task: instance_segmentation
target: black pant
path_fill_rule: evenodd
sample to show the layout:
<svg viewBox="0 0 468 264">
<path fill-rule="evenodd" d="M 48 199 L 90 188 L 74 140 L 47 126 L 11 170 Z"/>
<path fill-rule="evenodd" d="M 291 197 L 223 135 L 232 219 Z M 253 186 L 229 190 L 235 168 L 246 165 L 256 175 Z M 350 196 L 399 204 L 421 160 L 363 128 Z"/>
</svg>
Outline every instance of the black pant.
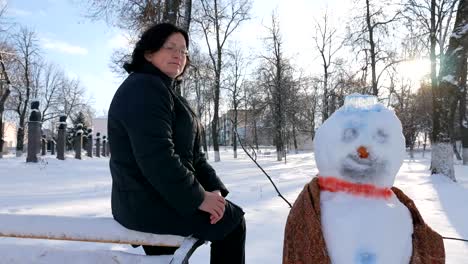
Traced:
<svg viewBox="0 0 468 264">
<path fill-rule="evenodd" d="M 211 251 L 210 264 L 245 264 L 245 250 L 246 230 L 246 226 L 244 217 L 242 216 L 240 223 L 229 233 L 223 238 L 219 240 L 214 240 L 211 244 Z M 169 255 L 174 253 L 177 248 L 171 247 L 143 246 L 144 250 L 147 255 Z"/>
<path fill-rule="evenodd" d="M 216 241 L 212 241 L 211 246 L 211 253 L 210 264 L 245 264 L 245 250 L 246 230 L 246 226 L 244 216 L 242 219 L 238 226 L 222 240 Z"/>
</svg>

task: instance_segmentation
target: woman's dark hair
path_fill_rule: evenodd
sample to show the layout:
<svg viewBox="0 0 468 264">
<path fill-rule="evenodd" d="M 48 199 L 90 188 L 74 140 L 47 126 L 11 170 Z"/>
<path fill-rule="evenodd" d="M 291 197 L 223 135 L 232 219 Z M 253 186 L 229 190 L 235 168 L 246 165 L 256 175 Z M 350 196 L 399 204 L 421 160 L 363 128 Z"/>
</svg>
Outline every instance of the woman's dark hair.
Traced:
<svg viewBox="0 0 468 264">
<path fill-rule="evenodd" d="M 189 46 L 189 39 L 188 35 L 186 31 L 172 24 L 168 23 L 159 23 L 161 24 L 156 24 L 150 27 L 142 34 L 133 51 L 131 61 L 124 64 L 123 68 L 129 73 L 133 72 L 141 68 L 147 61 L 144 56 L 147 52 L 153 53 L 160 50 L 163 45 L 170 36 L 175 33 L 180 33 L 184 36 L 187 49 Z M 185 68 L 189 65 L 189 60 L 187 57 L 187 63 L 181 75 L 185 72 Z"/>
</svg>

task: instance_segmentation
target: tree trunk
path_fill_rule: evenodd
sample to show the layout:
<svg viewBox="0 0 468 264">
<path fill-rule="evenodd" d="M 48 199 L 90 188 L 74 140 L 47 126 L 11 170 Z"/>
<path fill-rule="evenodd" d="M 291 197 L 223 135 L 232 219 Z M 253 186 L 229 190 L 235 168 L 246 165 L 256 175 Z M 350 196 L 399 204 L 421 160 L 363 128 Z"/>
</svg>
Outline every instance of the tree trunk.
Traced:
<svg viewBox="0 0 468 264">
<path fill-rule="evenodd" d="M 18 157 L 22 156 L 22 154 L 24 150 L 24 135 L 25 137 L 24 127 L 22 126 L 17 129 L 17 137 L 16 156 Z M 23 123 L 24 125 L 24 122 Z"/>
<path fill-rule="evenodd" d="M 234 157 L 236 160 L 237 156 L 237 136 L 236 138 L 237 129 L 238 115 L 237 108 L 237 104 L 235 104 L 234 111 L 234 121 L 232 134 L 233 144 L 233 149 Z M 246 129 L 247 129 L 246 125 L 245 128 Z"/>
<path fill-rule="evenodd" d="M 3 156 L 4 136 L 4 126 L 3 119 L 4 107 L 7 99 L 11 91 L 8 87 L 10 83 L 10 81 L 3 62 L 3 58 L 1 52 L 0 55 L 0 71 L 1 69 L 0 76 L 0 158 L 4 157 Z"/>
<path fill-rule="evenodd" d="M 461 136 L 463 152 L 463 163 L 464 165 L 468 165 L 468 127 L 467 104 L 467 98 L 468 94 L 467 90 L 467 75 L 464 75 L 461 82 L 462 86 L 462 88 L 459 107 L 459 123 L 461 130 Z M 465 57 L 463 72 L 467 72 L 467 61 Z"/>
<path fill-rule="evenodd" d="M 328 104 L 328 91 L 326 86 L 327 84 L 327 73 L 325 69 L 324 85 L 324 89 L 322 101 L 322 123 L 323 123 L 327 120 L 329 115 Z"/>
<path fill-rule="evenodd" d="M 315 114 L 317 102 L 317 100 L 315 97 L 312 102 L 312 105 L 310 110 L 311 126 L 311 140 L 313 141 L 315 137 Z M 315 89 L 315 93 L 316 95 L 316 91 Z"/>
<path fill-rule="evenodd" d="M 284 154 L 283 129 L 283 123 L 282 98 L 283 94 L 282 93 L 282 83 L 281 85 L 282 77 L 282 68 L 281 61 L 279 57 L 277 57 L 276 72 L 275 96 L 275 119 L 276 127 L 275 125 L 276 133 L 276 140 L 277 161 L 281 161 Z M 279 47 L 277 53 L 279 55 Z"/>
<path fill-rule="evenodd" d="M 218 105 L 215 101 L 215 111 L 214 116 L 212 122 L 212 137 L 213 147 L 215 158 L 215 162 L 219 162 L 220 160 L 219 146 L 218 139 L 218 125 L 219 119 L 217 111 L 218 107 Z"/>
<path fill-rule="evenodd" d="M 431 171 L 432 174 L 442 174 L 450 179 L 456 183 L 456 180 L 454 172 L 453 151 L 452 145 L 448 142 L 441 142 L 433 144 L 432 148 Z"/>
<path fill-rule="evenodd" d="M 257 151 L 259 150 L 258 138 L 257 129 L 257 123 L 255 118 L 253 118 L 253 135 L 254 133 L 253 138 L 254 142 L 253 142 L 255 146 Z"/>
<path fill-rule="evenodd" d="M 1 79 L 0 81 L 0 158 L 2 158 L 3 149 L 4 141 L 4 128 L 3 117 L 4 107 L 6 100 L 8 97 L 10 93 L 10 90 L 6 87 L 4 85 Z"/>
<path fill-rule="evenodd" d="M 276 128 L 276 134 L 275 139 L 277 155 L 277 161 L 282 161 L 283 153 L 283 141 L 282 136 L 281 129 L 278 125 Z"/>
<path fill-rule="evenodd" d="M 337 97 L 335 93 L 332 90 L 330 97 L 331 97 L 330 99 L 329 114 L 332 115 L 336 110 L 336 101 Z"/>
<path fill-rule="evenodd" d="M 424 132 L 424 136 L 423 149 L 422 157 L 426 156 L 425 155 L 426 148 L 427 144 L 427 132 Z"/>
<path fill-rule="evenodd" d="M 374 31 L 373 26 L 371 23 L 370 5 L 369 0 L 366 0 L 366 21 L 369 34 L 370 55 L 371 61 L 372 85 L 372 94 L 378 97 L 377 77 L 376 76 L 376 55 L 375 48 L 374 35 L 373 37 Z"/>
<path fill-rule="evenodd" d="M 439 134 L 441 129 L 439 123 L 439 113 L 440 109 L 438 101 L 439 92 L 437 80 L 436 69 L 436 55 L 435 51 L 436 45 L 436 27 L 435 23 L 436 11 L 436 0 L 431 0 L 430 36 L 430 46 L 431 76 L 432 97 L 433 105 L 433 117 L 432 115 L 433 122 L 433 126 L 431 138 L 432 144 L 433 149 L 438 141 L 437 138 Z M 432 170 L 434 165 L 433 162 L 437 158 L 433 151 L 431 153 L 431 168 Z"/>
<path fill-rule="evenodd" d="M 410 158 L 413 159 L 414 159 L 414 149 L 415 143 L 416 139 L 415 141 L 416 136 L 415 133 L 414 134 L 412 130 L 409 138 L 410 143 L 409 141 L 409 148 Z"/>
<path fill-rule="evenodd" d="M 4 157 L 3 156 L 4 139 L 4 126 L 3 119 L 4 105 L 2 102 L 1 97 L 0 99 L 0 158 Z M 0 80 L 0 92 L 1 90 L 1 85 L 2 85 Z M 6 98 L 8 95 L 5 97 Z M 9 91 L 8 89 L 7 91 Z"/>
<path fill-rule="evenodd" d="M 454 100 L 456 100 L 457 101 L 453 104 L 449 106 L 449 110 L 448 131 L 449 136 L 451 143 L 453 147 L 453 151 L 457 159 L 458 160 L 462 160 L 462 158 L 458 150 L 457 151 L 455 129 L 455 116 L 456 110 L 458 105 L 459 95 L 454 95 Z"/>
<path fill-rule="evenodd" d="M 277 98 L 276 103 L 275 116 L 275 139 L 277 155 L 277 161 L 282 161 L 283 153 L 283 149 L 284 143 L 283 141 L 282 126 L 283 128 L 282 121 L 281 102 L 279 98 Z M 276 96 L 280 98 L 279 92 L 280 91 L 277 91 L 278 95 Z"/>
<path fill-rule="evenodd" d="M 293 122 L 293 140 L 295 152 L 295 154 L 298 154 L 298 148 L 297 139 L 296 132 L 296 128 Z"/>
<path fill-rule="evenodd" d="M 218 140 L 218 136 L 219 114 L 219 110 L 220 88 L 220 83 L 221 55 L 219 49 L 218 51 L 218 58 L 217 69 L 215 78 L 214 97 L 214 113 L 212 125 L 212 132 L 213 146 L 215 158 L 215 162 L 219 162 L 220 160 L 219 145 Z"/>
<path fill-rule="evenodd" d="M 248 118 L 248 110 L 246 94 L 246 89 L 244 89 L 244 99 L 245 103 L 244 120 L 245 129 L 244 132 L 244 141 L 247 142 L 247 134 L 248 124 L 247 126 Z"/>
<path fill-rule="evenodd" d="M 3 137 L 4 131 L 3 116 L 3 112 L 1 111 L 0 111 L 0 159 L 3 158 L 3 151 L 4 141 Z"/>
<path fill-rule="evenodd" d="M 0 134 L 0 159 L 4 158 L 3 157 L 3 148 L 4 144 L 3 135 L 3 129 L 2 116 L 0 116 L 0 131 L 1 129 Z"/>
<path fill-rule="evenodd" d="M 191 17 L 192 7 L 192 0 L 185 0 L 184 9 L 184 18 L 183 23 L 181 26 L 185 31 L 189 32 L 190 30 Z"/>
<path fill-rule="evenodd" d="M 206 134 L 204 126 L 202 128 L 201 134 L 202 132 L 202 137 L 203 149 L 205 153 L 205 154 L 207 157 L 208 159 L 208 150 L 207 143 Z"/>
<path fill-rule="evenodd" d="M 180 1 L 178 0 L 166 0 L 163 20 L 174 25 L 177 25 L 177 22 L 178 8 L 180 4 Z"/>
<path fill-rule="evenodd" d="M 444 63 L 441 67 L 441 73 L 439 77 L 439 85 L 434 94 L 434 101 L 438 103 L 434 105 L 434 114 L 433 151 L 431 165 L 432 174 L 443 174 L 452 180 L 456 182 L 453 165 L 453 148 L 451 144 L 450 132 L 450 128 L 453 124 L 451 119 L 454 109 L 452 106 L 456 104 L 460 95 L 464 84 L 461 83 L 467 73 L 464 65 L 466 62 L 466 54 L 468 50 L 468 32 L 466 29 L 468 22 L 465 17 L 468 17 L 468 0 L 460 0 L 454 27 L 444 61 Z M 433 5 L 436 0 L 432 0 Z"/>
<path fill-rule="evenodd" d="M 223 135 L 222 133 L 223 140 L 222 145 L 224 145 L 224 150 L 226 150 L 228 142 L 226 141 L 228 140 L 226 135 L 227 135 L 226 119 L 226 115 L 227 115 L 226 113 L 222 119 L 223 125 Z"/>
</svg>

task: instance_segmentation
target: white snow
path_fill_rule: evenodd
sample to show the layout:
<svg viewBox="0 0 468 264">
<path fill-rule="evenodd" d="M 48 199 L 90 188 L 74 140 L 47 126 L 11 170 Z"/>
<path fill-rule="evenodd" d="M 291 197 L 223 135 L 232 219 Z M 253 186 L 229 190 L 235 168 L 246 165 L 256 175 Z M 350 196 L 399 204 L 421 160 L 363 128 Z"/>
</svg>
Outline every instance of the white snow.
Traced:
<svg viewBox="0 0 468 264">
<path fill-rule="evenodd" d="M 366 96 L 360 97 L 354 95 L 353 100 L 349 100 L 320 126 L 316 133 L 314 144 L 318 168 L 322 177 L 335 177 L 349 181 L 373 184 L 382 187 L 392 187 L 394 179 L 402 163 L 405 149 L 401 123 L 393 112 L 378 102 L 374 98 Z M 360 147 L 364 147 L 369 152 L 369 157 L 365 159 L 359 159 L 357 150 Z"/>
<path fill-rule="evenodd" d="M 442 81 L 448 82 L 449 83 L 455 86 L 458 86 L 458 82 L 454 76 L 452 75 L 447 75 L 443 77 L 442 76 Z"/>
<path fill-rule="evenodd" d="M 461 28 L 455 32 L 452 33 L 452 37 L 457 38 L 457 39 L 463 37 L 468 31 L 468 23 L 467 23 L 462 27 L 464 28 Z"/>
<path fill-rule="evenodd" d="M 19 254 L 18 246 L 11 244 L 0 244 L 0 251 L 2 255 L 1 263 L 14 264 L 41 264 L 62 263 L 85 264 L 95 263 L 104 264 L 126 263 L 139 264 L 166 264 L 170 262 L 171 258 L 170 256 L 147 256 L 119 251 L 107 250 L 102 250 L 98 251 L 94 250 L 78 250 L 71 247 L 67 248 L 58 248 L 54 247 L 50 248 L 34 245 L 22 245 L 21 250 L 28 253 L 24 254 Z"/>
<path fill-rule="evenodd" d="M 169 235 L 163 236 L 135 231 L 126 229 L 110 217 L 82 217 L 33 215 L 11 214 L 0 214 L 0 218 L 1 228 L 0 233 L 6 236 L 27 237 L 37 237 L 54 239 L 59 240 L 66 238 L 72 238 L 73 240 L 90 241 L 112 241 L 113 243 L 140 244 L 146 244 L 153 245 L 157 244 L 174 245 L 181 245 L 185 238 L 180 236 L 175 236 Z"/>
<path fill-rule="evenodd" d="M 412 236 L 413 228 L 410 214 L 408 209 L 401 204 L 394 194 L 389 200 L 362 197 L 358 197 L 347 194 L 322 191 L 320 196 L 321 202 L 322 226 L 324 236 L 331 259 L 334 264 L 360 263 L 377 263 L 381 264 L 408 263 L 412 252 Z"/>
<path fill-rule="evenodd" d="M 98 158 L 78 160 L 72 159 L 71 153 L 66 161 L 59 161 L 50 155 L 36 164 L 27 164 L 24 157 L 19 159 L 8 154 L 5 159 L 0 159 L 0 213 L 21 214 L 36 214 L 89 217 L 111 217 L 110 202 L 111 180 L 108 164 L 108 158 Z M 282 259 L 284 227 L 289 210 L 286 204 L 277 195 L 268 180 L 241 150 L 236 160 L 232 158 L 232 151 L 221 148 L 221 162 L 211 162 L 230 191 L 228 198 L 244 208 L 247 225 L 246 263 L 265 264 L 280 264 Z M 405 159 L 396 179 L 395 186 L 399 187 L 414 200 L 424 219 L 431 227 L 444 236 L 468 239 L 468 166 L 455 165 L 457 184 L 442 176 L 429 176 L 430 153 L 426 153 L 423 159 L 421 153 L 415 152 L 415 159 Z M 315 163 L 314 153 L 289 154 L 286 164 L 276 161 L 276 155 L 260 156 L 258 161 L 271 176 L 284 196 L 292 203 L 305 185 L 318 173 Z M 143 254 L 142 247 L 135 248 L 125 245 L 99 244 L 95 243 L 17 239 L 0 237 L 0 247 L 9 247 L 9 255 L 35 254 L 39 251 L 29 252 L 30 247 L 42 249 L 52 247 L 54 251 L 83 250 L 118 250 L 135 254 Z M 468 263 L 468 243 L 454 240 L 445 240 L 447 263 L 460 264 Z M 197 249 L 191 259 L 190 264 L 208 264 L 210 247 L 204 245 Z M 67 259 L 61 254 L 49 264 L 62 264 L 78 258 L 79 253 L 67 254 Z M 90 256 L 87 263 L 102 263 L 100 258 Z M 38 263 L 36 258 L 32 263 Z M 209 156 L 214 157 L 213 151 Z"/>
<path fill-rule="evenodd" d="M 453 159 L 448 161 L 447 161 L 445 157 L 448 157 L 453 156 L 453 148 L 452 144 L 448 143 L 441 142 L 434 144 L 432 146 L 432 164 L 434 168 L 436 168 L 439 173 L 443 174 L 452 179 L 455 180 L 454 174 Z"/>
</svg>

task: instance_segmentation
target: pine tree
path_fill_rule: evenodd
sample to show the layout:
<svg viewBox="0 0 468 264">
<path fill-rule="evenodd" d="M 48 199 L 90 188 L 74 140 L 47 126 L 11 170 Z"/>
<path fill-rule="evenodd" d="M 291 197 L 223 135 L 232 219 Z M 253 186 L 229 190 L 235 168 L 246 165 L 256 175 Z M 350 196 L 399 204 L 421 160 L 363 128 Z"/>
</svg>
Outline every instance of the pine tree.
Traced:
<svg viewBox="0 0 468 264">
<path fill-rule="evenodd" d="M 75 134 L 76 134 L 77 130 L 76 128 L 78 124 L 82 124 L 83 138 L 83 146 L 86 146 L 87 142 L 87 133 L 89 126 L 89 122 L 83 112 L 80 111 L 73 119 L 72 117 L 72 126 L 67 132 L 69 135 L 69 137 L 74 138 Z"/>
</svg>

